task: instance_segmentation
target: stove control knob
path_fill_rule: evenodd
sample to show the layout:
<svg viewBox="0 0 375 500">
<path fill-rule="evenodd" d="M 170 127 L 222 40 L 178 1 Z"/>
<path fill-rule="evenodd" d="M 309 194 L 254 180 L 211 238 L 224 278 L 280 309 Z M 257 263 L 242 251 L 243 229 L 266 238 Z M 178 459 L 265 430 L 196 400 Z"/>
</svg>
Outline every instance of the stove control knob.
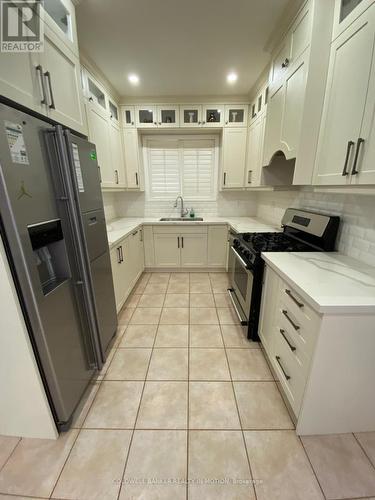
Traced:
<svg viewBox="0 0 375 500">
<path fill-rule="evenodd" d="M 244 256 L 248 259 L 250 257 L 250 253 L 248 249 L 247 251 L 246 248 L 243 252 Z"/>
<path fill-rule="evenodd" d="M 233 241 L 233 245 L 235 248 L 239 248 L 240 246 L 240 240 L 238 239 L 234 239 Z"/>
</svg>

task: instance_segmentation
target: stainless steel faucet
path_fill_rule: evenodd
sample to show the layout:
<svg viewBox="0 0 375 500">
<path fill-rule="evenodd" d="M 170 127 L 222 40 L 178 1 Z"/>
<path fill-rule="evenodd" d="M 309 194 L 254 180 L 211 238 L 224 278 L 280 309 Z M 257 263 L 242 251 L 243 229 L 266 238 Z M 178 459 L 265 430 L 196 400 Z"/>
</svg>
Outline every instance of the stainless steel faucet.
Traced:
<svg viewBox="0 0 375 500">
<path fill-rule="evenodd" d="M 178 201 L 180 198 L 181 202 L 181 217 L 183 217 L 187 215 L 188 211 L 187 209 L 184 209 L 184 201 L 182 197 L 183 196 L 178 196 L 176 199 L 174 206 L 174 208 L 177 208 L 178 204 Z"/>
</svg>

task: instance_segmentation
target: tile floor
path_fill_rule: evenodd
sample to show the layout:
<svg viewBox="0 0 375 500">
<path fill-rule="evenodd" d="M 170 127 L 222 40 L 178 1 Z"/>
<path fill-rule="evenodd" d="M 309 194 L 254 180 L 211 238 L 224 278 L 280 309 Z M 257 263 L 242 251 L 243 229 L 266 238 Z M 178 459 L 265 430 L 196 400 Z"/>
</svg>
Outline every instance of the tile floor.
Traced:
<svg viewBox="0 0 375 500">
<path fill-rule="evenodd" d="M 268 500 L 375 499 L 375 433 L 366 433 L 298 438 L 259 345 L 245 339 L 226 295 L 227 277 L 225 273 L 152 273 L 144 273 L 119 316 L 119 332 L 105 366 L 89 388 L 74 419 L 73 428 L 55 441 L 0 437 L 0 499 L 50 498 L 75 500 L 178 499 Z"/>
</svg>

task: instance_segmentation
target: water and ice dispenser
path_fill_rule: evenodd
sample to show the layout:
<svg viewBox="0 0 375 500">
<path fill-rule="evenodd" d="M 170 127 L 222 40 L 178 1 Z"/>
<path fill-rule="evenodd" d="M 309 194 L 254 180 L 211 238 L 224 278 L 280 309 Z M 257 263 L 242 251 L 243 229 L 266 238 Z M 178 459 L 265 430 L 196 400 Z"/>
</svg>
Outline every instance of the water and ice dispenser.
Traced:
<svg viewBox="0 0 375 500">
<path fill-rule="evenodd" d="M 41 285 L 44 294 L 45 296 L 66 280 L 70 279 L 71 275 L 68 260 L 68 256 L 60 219 L 48 221 L 28 226 L 28 230 L 30 238 Z"/>
</svg>

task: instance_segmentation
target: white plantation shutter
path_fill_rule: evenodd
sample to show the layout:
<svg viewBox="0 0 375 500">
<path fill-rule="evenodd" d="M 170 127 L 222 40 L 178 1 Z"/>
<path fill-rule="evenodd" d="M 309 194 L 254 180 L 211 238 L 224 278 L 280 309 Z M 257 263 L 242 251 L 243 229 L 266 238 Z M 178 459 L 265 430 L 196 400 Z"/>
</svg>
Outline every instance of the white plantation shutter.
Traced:
<svg viewBox="0 0 375 500">
<path fill-rule="evenodd" d="M 148 180 L 148 195 L 150 199 L 172 199 L 180 194 L 188 200 L 211 200 L 215 198 L 216 191 L 215 187 L 216 181 L 216 138 L 169 138 L 150 138 L 145 141 L 147 164 L 146 168 Z"/>
<path fill-rule="evenodd" d="M 215 140 L 185 140 L 181 141 L 182 153 L 182 177 L 183 195 L 188 198 L 211 199 L 214 195 L 215 153 Z"/>
<path fill-rule="evenodd" d="M 148 141 L 148 170 L 150 194 L 152 198 L 169 198 L 176 196 L 180 193 L 180 166 L 178 141 L 154 140 L 156 141 Z"/>
</svg>

